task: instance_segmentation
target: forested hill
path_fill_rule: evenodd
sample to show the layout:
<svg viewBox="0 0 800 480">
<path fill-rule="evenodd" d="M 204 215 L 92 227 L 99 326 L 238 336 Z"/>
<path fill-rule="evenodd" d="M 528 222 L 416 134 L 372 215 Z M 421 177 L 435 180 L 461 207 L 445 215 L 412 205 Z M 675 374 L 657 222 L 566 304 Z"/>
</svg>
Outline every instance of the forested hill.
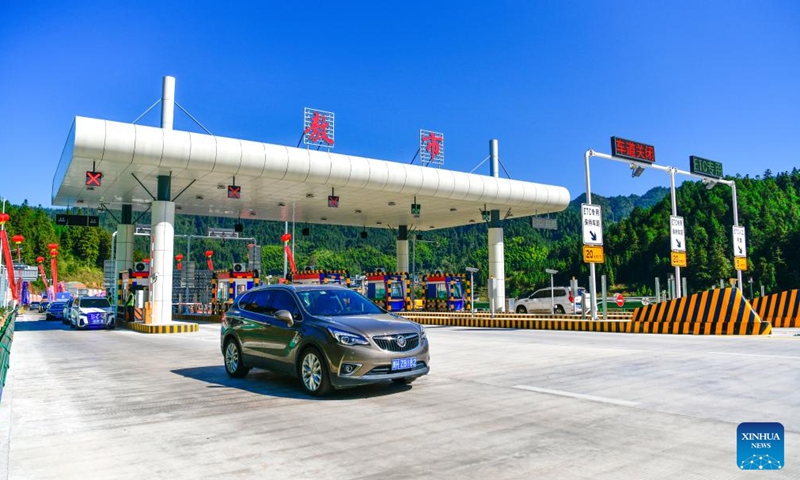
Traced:
<svg viewBox="0 0 800 480">
<path fill-rule="evenodd" d="M 744 278 L 753 277 L 756 286 L 762 281 L 768 290 L 797 288 L 799 281 L 800 249 L 793 248 L 800 239 L 800 173 L 796 170 L 774 176 L 768 170 L 762 178 L 736 178 L 739 201 L 740 223 L 747 228 L 749 270 Z M 604 206 L 606 264 L 598 266 L 598 274 L 606 274 L 616 290 L 651 294 L 655 276 L 660 276 L 663 284 L 673 269 L 669 264 L 669 224 L 670 206 L 668 189 L 659 187 L 639 196 L 604 197 L 594 194 L 593 201 Z M 585 286 L 589 272 L 581 257 L 580 208 L 584 195 L 575 199 L 565 211 L 551 215 L 560 227 L 556 231 L 532 229 L 529 217 L 504 221 L 507 291 L 510 297 L 550 283 L 546 268 L 560 270 L 555 282 L 566 284 L 573 275 Z M 678 214 L 685 217 L 689 265 L 683 271 L 692 290 L 706 288 L 733 276 L 731 237 L 732 216 L 730 188 L 721 184 L 708 191 L 701 182 L 685 182 L 678 190 Z M 39 254 L 47 257 L 46 243 L 60 243 L 60 279 L 99 282 L 102 277 L 99 267 L 110 257 L 111 231 L 116 227 L 111 215 L 100 213 L 103 228 L 57 227 L 53 222 L 56 210 L 8 205 L 12 219 L 8 226 L 12 234 L 21 233 L 26 236 L 22 259 L 32 265 Z M 361 228 L 296 224 L 295 255 L 298 267 L 309 265 L 333 269 L 345 268 L 354 273 L 395 267 L 395 234 L 387 229 L 367 229 L 368 238 L 361 238 Z M 487 226 L 482 224 L 423 233 L 421 240 L 412 240 L 411 250 L 416 253 L 416 272 L 425 272 L 437 269 L 462 272 L 467 265 L 480 268 L 480 284 L 485 285 L 488 267 Z M 262 273 L 280 274 L 283 270 L 282 222 L 244 221 L 243 236 L 255 238 L 262 246 Z M 215 268 L 225 268 L 233 263 L 246 261 L 246 242 L 193 239 L 191 257 L 202 269 L 205 250 L 213 250 Z M 209 226 L 233 228 L 237 220 L 211 217 L 177 216 L 175 234 L 205 235 Z M 147 256 L 147 237 L 136 237 L 136 261 Z M 186 240 L 177 238 L 176 253 L 187 255 Z M 146 214 L 138 222 L 149 223 Z M 306 226 L 311 235 L 301 235 Z"/>
</svg>

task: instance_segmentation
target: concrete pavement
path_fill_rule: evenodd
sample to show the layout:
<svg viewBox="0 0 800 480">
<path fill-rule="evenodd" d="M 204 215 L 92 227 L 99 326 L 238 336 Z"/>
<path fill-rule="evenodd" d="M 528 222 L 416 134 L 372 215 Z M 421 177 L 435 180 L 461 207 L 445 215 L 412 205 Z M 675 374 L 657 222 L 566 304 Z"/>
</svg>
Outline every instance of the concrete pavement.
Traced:
<svg viewBox="0 0 800 480">
<path fill-rule="evenodd" d="M 788 329 L 769 337 L 706 337 L 428 327 L 432 348 L 432 373 L 410 386 L 380 385 L 337 392 L 321 400 L 304 395 L 297 381 L 255 369 L 244 379 L 229 379 L 224 371 L 218 340 L 219 325 L 202 325 L 198 334 L 144 335 L 129 331 L 73 331 L 30 315 L 18 321 L 8 388 L 0 405 L 0 428 L 9 427 L 7 473 L 9 479 L 162 478 L 378 479 L 425 478 L 491 479 L 542 478 L 577 479 L 674 478 L 678 479 L 745 478 L 755 474 L 736 470 L 736 426 L 743 421 L 781 422 L 786 430 L 786 469 L 770 475 L 800 479 L 800 338 Z"/>
</svg>

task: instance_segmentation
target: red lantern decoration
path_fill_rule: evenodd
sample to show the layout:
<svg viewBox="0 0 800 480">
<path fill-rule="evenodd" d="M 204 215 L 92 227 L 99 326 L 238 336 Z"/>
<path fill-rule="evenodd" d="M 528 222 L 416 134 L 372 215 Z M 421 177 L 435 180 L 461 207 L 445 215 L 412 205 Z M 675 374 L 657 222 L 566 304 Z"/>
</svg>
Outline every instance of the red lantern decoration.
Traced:
<svg viewBox="0 0 800 480">
<path fill-rule="evenodd" d="M 58 254 L 58 251 L 55 249 L 51 249 L 50 252 L 51 257 L 55 258 Z"/>
<path fill-rule="evenodd" d="M 20 234 L 12 236 L 12 240 L 15 244 L 17 249 L 18 258 L 18 262 L 22 263 L 21 262 L 20 244 L 24 242 L 25 238 L 23 235 Z"/>
<path fill-rule="evenodd" d="M 4 213 L 0 213 L 0 226 L 4 225 L 6 223 L 10 220 L 10 216 L 8 214 Z"/>
<path fill-rule="evenodd" d="M 181 254 L 177 254 L 175 257 L 175 258 L 177 262 L 177 270 L 182 270 L 182 265 L 183 255 Z"/>
<path fill-rule="evenodd" d="M 287 243 L 292 240 L 290 239 L 292 238 L 291 234 L 287 233 L 286 233 L 281 236 L 281 241 L 285 243 Z"/>
<path fill-rule="evenodd" d="M 53 250 L 57 250 L 58 248 L 58 244 L 56 243 L 51 243 L 49 244 L 48 245 L 48 249 L 52 251 Z"/>
<path fill-rule="evenodd" d="M 36 258 L 36 262 L 40 264 L 42 264 L 44 261 L 44 257 L 40 256 Z"/>
<path fill-rule="evenodd" d="M 207 258 L 208 269 L 213 271 L 213 264 L 211 258 L 213 255 L 213 251 L 211 250 L 209 250 L 205 252 L 205 255 Z"/>
</svg>

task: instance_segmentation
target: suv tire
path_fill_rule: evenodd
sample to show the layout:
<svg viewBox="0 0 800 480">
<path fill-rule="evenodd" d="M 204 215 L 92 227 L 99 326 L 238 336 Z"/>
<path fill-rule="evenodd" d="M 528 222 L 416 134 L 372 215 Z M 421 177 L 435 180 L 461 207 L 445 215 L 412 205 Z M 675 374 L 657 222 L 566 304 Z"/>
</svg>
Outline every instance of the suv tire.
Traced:
<svg viewBox="0 0 800 480">
<path fill-rule="evenodd" d="M 242 378 L 247 375 L 250 369 L 244 366 L 241 349 L 238 343 L 234 338 L 230 338 L 225 342 L 224 357 L 225 370 L 230 377 L 237 378 Z"/>
<path fill-rule="evenodd" d="M 527 313 L 527 310 L 525 306 L 524 305 L 520 305 L 516 307 L 516 313 L 524 314 Z"/>
<path fill-rule="evenodd" d="M 332 390 L 329 373 L 324 356 L 315 348 L 312 347 L 305 350 L 300 358 L 300 363 L 298 366 L 300 380 L 306 393 L 315 396 L 322 396 L 328 393 Z"/>
</svg>

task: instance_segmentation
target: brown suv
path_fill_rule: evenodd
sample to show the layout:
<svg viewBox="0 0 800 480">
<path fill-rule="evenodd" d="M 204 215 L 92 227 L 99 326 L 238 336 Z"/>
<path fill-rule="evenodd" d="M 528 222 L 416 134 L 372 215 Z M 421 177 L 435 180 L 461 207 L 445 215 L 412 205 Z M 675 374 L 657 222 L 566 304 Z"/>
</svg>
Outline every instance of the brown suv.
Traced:
<svg viewBox="0 0 800 480">
<path fill-rule="evenodd" d="M 305 390 L 312 395 L 322 395 L 334 388 L 343 388 L 388 380 L 398 383 L 408 383 L 429 372 L 429 349 L 423 326 L 382 310 L 365 297 L 347 288 L 330 285 L 271 285 L 253 289 L 240 296 L 227 312 L 221 326 L 221 348 L 227 373 L 233 377 L 244 377 L 252 366 L 299 377 Z"/>
</svg>

